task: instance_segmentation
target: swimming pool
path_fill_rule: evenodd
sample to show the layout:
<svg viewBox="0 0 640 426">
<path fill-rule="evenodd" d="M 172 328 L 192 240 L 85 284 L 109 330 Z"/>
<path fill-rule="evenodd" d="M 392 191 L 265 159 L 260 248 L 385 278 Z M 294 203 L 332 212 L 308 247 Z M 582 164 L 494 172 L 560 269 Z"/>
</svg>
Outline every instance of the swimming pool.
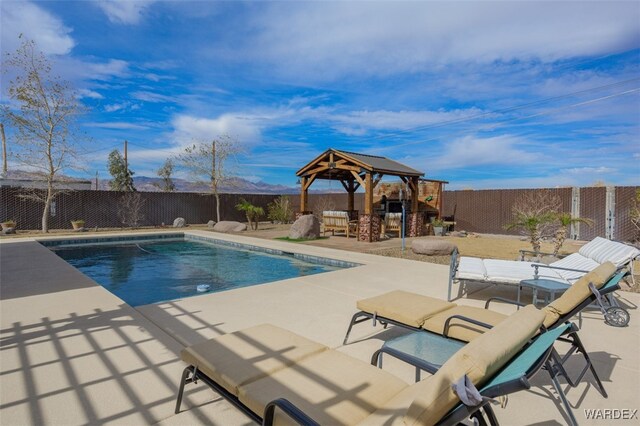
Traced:
<svg viewBox="0 0 640 426">
<path fill-rule="evenodd" d="M 65 244 L 46 244 L 59 256 L 130 305 L 137 306 L 199 295 L 198 286 L 208 287 L 208 292 L 217 292 L 297 277 L 333 271 L 357 265 L 333 260 L 300 255 L 204 238 L 193 239 L 183 238 L 174 239 L 119 240 L 95 244 L 75 244 L 73 240 Z"/>
</svg>

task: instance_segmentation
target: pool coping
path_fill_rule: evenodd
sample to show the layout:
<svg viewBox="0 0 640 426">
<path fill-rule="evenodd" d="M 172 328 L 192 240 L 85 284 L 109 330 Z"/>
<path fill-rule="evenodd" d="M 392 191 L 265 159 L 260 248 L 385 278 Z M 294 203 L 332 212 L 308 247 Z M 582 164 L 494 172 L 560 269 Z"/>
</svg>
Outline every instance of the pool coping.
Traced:
<svg viewBox="0 0 640 426">
<path fill-rule="evenodd" d="M 183 230 L 179 231 L 173 230 L 160 230 L 152 232 L 133 232 L 125 234 L 119 233 L 105 233 L 99 236 L 94 235 L 62 236 L 52 236 L 48 235 L 0 240 L 0 246 L 29 241 L 35 241 L 46 247 L 54 245 L 59 241 L 73 241 L 79 244 L 85 244 L 92 241 L 113 242 L 121 240 L 145 240 L 161 238 L 180 238 L 185 237 L 195 239 L 202 237 L 215 240 L 220 243 L 241 244 L 262 251 L 276 250 L 303 256 L 318 257 L 350 263 L 359 266 L 371 264 L 380 264 L 397 265 L 394 258 L 372 254 L 319 246 L 296 243 L 273 239 L 265 239 L 248 236 L 237 233 L 222 233 L 213 231 L 197 230 Z M 423 263 L 415 260 L 401 259 L 406 262 Z"/>
</svg>

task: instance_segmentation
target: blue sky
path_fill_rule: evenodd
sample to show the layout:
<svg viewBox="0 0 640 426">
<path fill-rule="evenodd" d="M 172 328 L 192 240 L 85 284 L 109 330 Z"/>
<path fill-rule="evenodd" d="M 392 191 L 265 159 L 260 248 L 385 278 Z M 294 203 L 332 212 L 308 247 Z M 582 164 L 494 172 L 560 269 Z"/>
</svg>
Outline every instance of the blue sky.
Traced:
<svg viewBox="0 0 640 426">
<path fill-rule="evenodd" d="M 18 47 L 18 33 L 34 39 L 55 65 L 56 72 L 74 83 L 89 111 L 81 120 L 81 127 L 90 137 L 82 170 L 74 175 L 108 177 L 105 161 L 110 150 L 130 141 L 129 163 L 137 175 L 153 176 L 163 161 L 194 140 L 208 140 L 223 133 L 236 137 L 245 149 L 235 168 L 249 179 L 294 186 L 296 170 L 329 147 L 391 157 L 425 172 L 427 177 L 451 181 L 449 189 L 465 189 L 585 186 L 600 182 L 618 185 L 640 185 L 640 2 L 586 1 L 352 2 L 129 1 L 1 1 L 1 45 L 3 55 Z M 3 75 L 2 102 L 7 102 L 7 75 Z"/>
</svg>

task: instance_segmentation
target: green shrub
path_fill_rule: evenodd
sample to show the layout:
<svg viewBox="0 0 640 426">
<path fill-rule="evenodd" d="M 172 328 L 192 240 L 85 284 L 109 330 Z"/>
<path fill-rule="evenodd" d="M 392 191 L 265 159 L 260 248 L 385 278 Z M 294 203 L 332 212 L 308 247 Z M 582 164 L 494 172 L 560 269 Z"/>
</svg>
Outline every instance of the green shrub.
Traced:
<svg viewBox="0 0 640 426">
<path fill-rule="evenodd" d="M 289 223 L 293 215 L 290 200 L 288 196 L 280 196 L 272 202 L 268 204 L 267 208 L 268 212 L 267 216 L 270 221 L 277 223 Z"/>
</svg>

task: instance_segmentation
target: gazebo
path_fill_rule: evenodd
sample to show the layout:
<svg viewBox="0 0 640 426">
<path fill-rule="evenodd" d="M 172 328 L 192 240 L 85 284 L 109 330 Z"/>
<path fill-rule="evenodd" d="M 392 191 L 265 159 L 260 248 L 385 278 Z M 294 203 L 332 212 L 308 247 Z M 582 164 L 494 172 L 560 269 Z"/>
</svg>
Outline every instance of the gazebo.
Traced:
<svg viewBox="0 0 640 426">
<path fill-rule="evenodd" d="M 422 236 L 424 219 L 418 209 L 418 183 L 424 173 L 385 157 L 342 151 L 330 148 L 295 173 L 300 179 L 301 186 L 300 215 L 311 214 L 308 208 L 308 189 L 318 179 L 332 180 L 339 181 L 348 193 L 348 202 L 347 209 L 351 217 L 356 216 L 358 211 L 354 211 L 354 193 L 358 188 L 363 187 L 365 193 L 363 214 L 358 215 L 359 225 L 358 240 L 371 242 L 379 240 L 380 234 L 380 217 L 374 213 L 374 189 L 383 176 L 397 176 L 406 184 L 410 192 L 411 206 L 411 213 L 408 218 L 408 236 Z"/>
</svg>

